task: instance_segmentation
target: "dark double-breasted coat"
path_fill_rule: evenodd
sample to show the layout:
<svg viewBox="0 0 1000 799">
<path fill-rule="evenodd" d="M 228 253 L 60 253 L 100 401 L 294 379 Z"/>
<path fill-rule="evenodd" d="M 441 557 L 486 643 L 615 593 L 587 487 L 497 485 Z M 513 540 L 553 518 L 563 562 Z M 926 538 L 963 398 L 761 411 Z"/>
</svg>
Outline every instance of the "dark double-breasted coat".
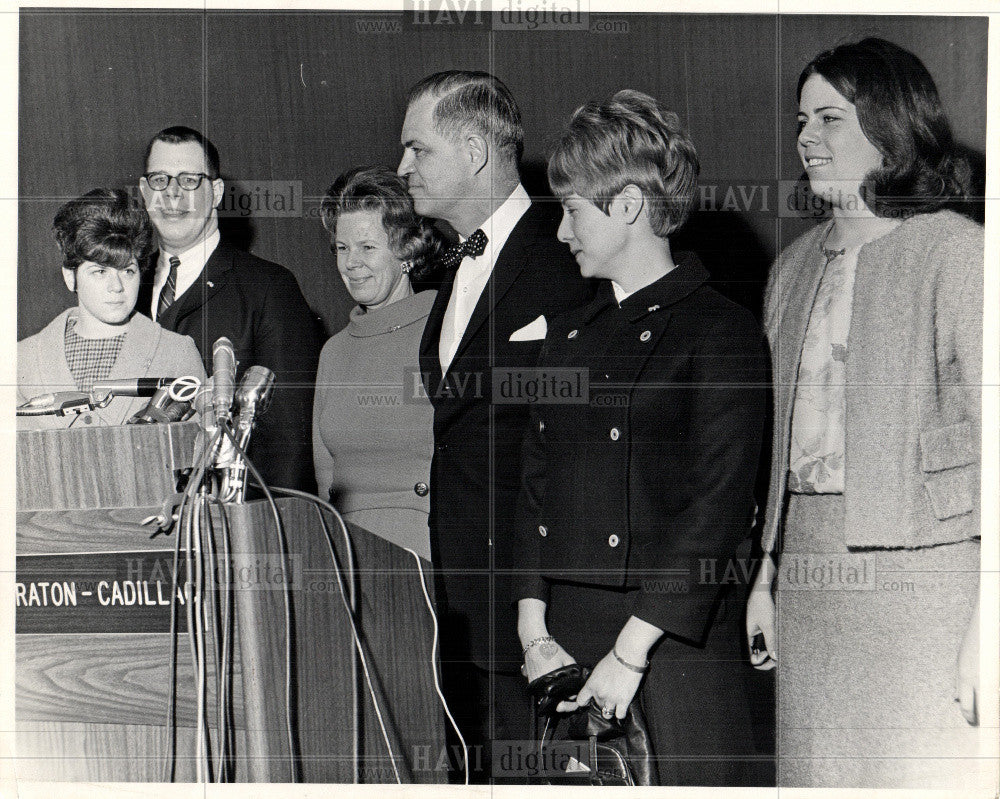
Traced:
<svg viewBox="0 0 1000 799">
<path fill-rule="evenodd" d="M 237 379 L 252 365 L 261 365 L 275 372 L 275 385 L 270 406 L 258 421 L 251 440 L 249 456 L 268 484 L 315 491 L 311 445 L 312 404 L 318 358 L 322 341 L 319 323 L 307 304 L 294 276 L 287 269 L 221 242 L 214 251 L 196 281 L 156 320 L 163 328 L 193 337 L 209 375 L 212 371 L 212 346 L 222 335 L 231 339 L 239 365 Z M 151 285 L 145 285 L 139 308 L 150 308 Z"/>
<path fill-rule="evenodd" d="M 524 477 L 517 517 L 517 578 L 515 598 L 547 598 L 549 578 L 617 589 L 632 589 L 631 613 L 675 636 L 697 642 L 703 638 L 728 560 L 749 531 L 754 507 L 753 490 L 761 443 L 766 395 L 766 357 L 758 325 L 749 312 L 722 297 L 705 283 L 709 275 L 692 255 L 664 277 L 617 303 L 609 282 L 602 285 L 594 301 L 550 324 L 539 365 L 539 376 L 556 395 L 560 386 L 566 395 L 542 398 L 532 405 L 530 431 L 525 442 Z M 573 397 L 571 382 L 580 373 L 589 383 L 585 397 Z M 611 647 L 619 630 L 593 631 Z"/>
</svg>

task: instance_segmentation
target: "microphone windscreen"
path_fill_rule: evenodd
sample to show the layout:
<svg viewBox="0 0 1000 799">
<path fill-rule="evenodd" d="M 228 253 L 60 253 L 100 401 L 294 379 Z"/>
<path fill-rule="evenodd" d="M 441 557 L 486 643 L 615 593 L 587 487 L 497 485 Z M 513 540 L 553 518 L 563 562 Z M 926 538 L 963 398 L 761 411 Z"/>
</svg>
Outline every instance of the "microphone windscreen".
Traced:
<svg viewBox="0 0 1000 799">
<path fill-rule="evenodd" d="M 214 387 L 214 377 L 208 377 L 206 381 L 200 386 L 196 393 L 192 402 L 193 409 L 198 413 L 204 424 L 208 422 L 211 416 Z"/>
<path fill-rule="evenodd" d="M 275 376 L 271 369 L 258 365 L 254 365 L 247 370 L 236 394 L 236 399 L 241 411 L 252 404 L 256 415 L 261 415 L 266 411 L 272 395 Z"/>
<path fill-rule="evenodd" d="M 145 407 L 131 418 L 128 423 L 133 424 L 146 424 L 162 422 L 166 421 L 161 412 L 166 406 L 172 402 L 169 393 L 169 388 L 162 387 L 157 389 Z"/>
<path fill-rule="evenodd" d="M 221 337 L 213 344 L 213 404 L 217 421 L 221 423 L 229 414 L 233 401 L 235 386 L 236 362 L 232 342 L 226 337 Z"/>
</svg>

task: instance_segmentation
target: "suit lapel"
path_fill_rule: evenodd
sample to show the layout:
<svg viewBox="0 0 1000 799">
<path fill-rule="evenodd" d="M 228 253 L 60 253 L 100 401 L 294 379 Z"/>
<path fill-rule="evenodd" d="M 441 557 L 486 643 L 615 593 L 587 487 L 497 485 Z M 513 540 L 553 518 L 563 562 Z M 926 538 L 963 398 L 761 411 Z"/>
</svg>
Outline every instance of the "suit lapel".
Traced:
<svg viewBox="0 0 1000 799">
<path fill-rule="evenodd" d="M 216 248 L 193 284 L 169 307 L 157 322 L 169 330 L 176 330 L 180 320 L 204 306 L 208 300 L 222 289 L 227 281 L 230 271 L 235 268 L 233 251 L 221 242 Z"/>
<path fill-rule="evenodd" d="M 42 367 L 38 369 L 37 379 L 38 385 L 43 386 L 47 383 L 53 385 L 52 391 L 76 390 L 76 385 L 66 358 L 65 345 L 65 327 L 69 316 L 76 313 L 76 309 L 69 309 L 58 317 L 54 323 L 50 324 L 45 333 L 45 339 L 37 366 Z M 59 353 L 53 365 L 55 374 L 45 374 L 48 366 L 45 362 L 45 357 L 48 352 Z"/>
<path fill-rule="evenodd" d="M 173 375 L 149 375 L 149 369 L 151 365 L 161 337 L 161 330 L 155 327 L 143 314 L 133 314 L 121 350 L 107 379 L 112 380 L 149 376 L 156 377 L 164 377 Z M 136 397 L 122 403 L 114 403 L 101 414 L 110 425 L 120 425 L 146 405 L 148 399 Z"/>
<path fill-rule="evenodd" d="M 442 281 L 428 317 L 421 340 L 419 356 L 423 383 L 430 396 L 435 396 L 442 377 L 439 352 L 440 336 L 447 307 L 454 285 L 456 270 L 452 269 L 447 272 Z"/>
<path fill-rule="evenodd" d="M 824 272 L 823 257 L 817 248 L 811 247 L 806 257 L 805 268 L 796 270 L 789 277 L 790 282 L 782 300 L 780 315 L 776 321 L 777 331 L 772 339 L 778 343 L 778 350 L 775 355 L 776 401 L 781 411 L 784 424 L 789 424 L 803 345 L 814 301 Z M 789 298 L 796 298 L 797 302 L 789 303 Z"/>
<path fill-rule="evenodd" d="M 524 251 L 533 239 L 537 228 L 535 213 L 536 206 L 534 202 L 518 221 L 504 245 L 489 278 L 477 303 L 452 361 L 453 364 L 460 358 L 464 350 L 490 316 L 496 306 L 511 287 L 525 267 Z"/>
</svg>

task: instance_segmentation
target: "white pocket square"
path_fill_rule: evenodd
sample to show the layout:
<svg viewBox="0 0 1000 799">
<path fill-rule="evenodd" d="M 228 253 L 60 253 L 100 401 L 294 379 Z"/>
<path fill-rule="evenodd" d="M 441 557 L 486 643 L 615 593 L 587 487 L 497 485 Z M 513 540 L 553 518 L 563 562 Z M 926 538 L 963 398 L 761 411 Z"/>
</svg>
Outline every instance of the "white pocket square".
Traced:
<svg viewBox="0 0 1000 799">
<path fill-rule="evenodd" d="M 529 324 L 512 333 L 508 340 L 513 342 L 522 341 L 532 341 L 544 339 L 547 332 L 547 324 L 544 315 L 540 315 Z"/>
</svg>

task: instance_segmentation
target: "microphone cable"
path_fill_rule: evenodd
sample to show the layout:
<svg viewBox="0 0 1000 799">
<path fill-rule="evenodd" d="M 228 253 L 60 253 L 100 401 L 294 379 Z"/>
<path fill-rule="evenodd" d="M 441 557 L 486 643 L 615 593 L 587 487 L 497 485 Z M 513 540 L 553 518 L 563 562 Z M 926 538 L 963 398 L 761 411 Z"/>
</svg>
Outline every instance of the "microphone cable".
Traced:
<svg viewBox="0 0 1000 799">
<path fill-rule="evenodd" d="M 205 628 L 208 624 L 208 609 L 205 603 L 202 521 L 207 502 L 216 502 L 220 505 L 225 553 L 230 553 L 230 532 L 224 504 L 216 497 L 205 494 L 202 486 L 208 467 L 206 462 L 224 436 L 229 436 L 258 482 L 262 482 L 259 472 L 235 441 L 228 425 L 223 424 L 215 431 L 204 448 L 178 506 L 178 533 L 175 543 L 171 611 L 170 640 L 171 678 L 167 714 L 168 749 L 164 766 L 165 781 L 174 781 L 176 766 L 177 615 L 177 595 L 181 538 L 185 544 L 186 585 L 194 590 L 187 593 L 186 609 L 189 641 L 197 686 L 197 781 L 203 782 L 203 765 L 211 775 L 210 743 L 205 706 L 207 699 Z M 232 722 L 228 685 L 231 662 L 231 583 L 227 559 L 223 609 L 222 656 L 215 661 L 222 671 L 224 691 L 217 692 L 219 717 L 228 717 L 229 724 L 220 724 L 220 748 L 232 750 L 223 742 L 230 733 L 235 734 Z M 287 588 L 282 594 L 284 602 L 285 632 L 285 722 L 289 752 L 290 782 L 296 782 L 297 763 L 291 683 L 292 664 L 290 601 Z M 274 519 L 284 573 L 290 574 L 287 558 L 287 544 L 277 507 L 267 485 L 262 485 Z M 222 767 L 216 773 L 216 781 L 222 780 L 227 763 L 221 751 L 218 759 Z M 195 601 L 202 612 L 195 613 Z"/>
<path fill-rule="evenodd" d="M 218 504 L 223 548 L 223 575 L 221 611 L 221 644 L 217 626 L 216 643 L 216 669 L 217 727 L 219 731 L 218 762 L 216 773 L 216 782 L 228 782 L 235 778 L 235 764 L 232 759 L 235 743 L 235 727 L 231 697 L 232 673 L 232 621 L 231 534 L 223 503 L 216 497 L 206 495 L 207 502 Z M 215 547 L 215 531 L 210 512 L 206 515 L 212 527 L 213 556 L 218 553 Z M 216 604 L 216 622 L 220 610 Z M 212 575 L 218 571 L 213 566 Z M 216 588 L 216 597 L 220 592 Z"/>
<path fill-rule="evenodd" d="M 207 729 L 206 705 L 207 701 L 207 665 L 205 637 L 206 620 L 205 616 L 204 559 L 202 548 L 201 525 L 203 502 L 196 499 L 196 506 L 193 513 L 189 514 L 186 531 L 187 555 L 187 564 L 194 564 L 194 588 L 192 597 L 188 604 L 189 636 L 193 653 L 197 654 L 195 675 L 197 704 L 196 727 L 196 781 L 200 784 L 211 779 L 205 772 L 206 763 L 210 767 L 209 737 Z"/>
<path fill-rule="evenodd" d="M 290 600 L 290 588 L 287 584 L 282 592 L 284 603 L 285 629 L 285 719 L 289 754 L 290 782 L 299 782 L 297 747 L 295 739 L 295 726 L 293 721 L 292 682 L 293 661 L 292 642 L 292 626 Z M 265 494 L 275 525 L 276 536 L 284 574 L 290 576 L 291 572 L 289 567 L 287 542 L 280 516 L 272 491 L 266 484 L 256 467 L 239 444 L 229 426 L 224 424 L 219 427 L 230 440 L 238 455 L 242 456 L 247 467 Z"/>
<path fill-rule="evenodd" d="M 232 594 L 229 523 L 224 507 L 217 497 L 202 493 L 197 498 L 198 515 L 196 519 L 196 552 L 203 552 L 203 565 L 200 572 L 202 589 L 200 596 L 201 622 L 209 637 L 213 647 L 214 682 L 215 686 L 217 739 L 216 750 L 217 765 L 214 771 L 214 783 L 226 782 L 232 775 L 231 752 L 235 730 L 232 721 L 232 706 L 229 688 L 231 677 L 231 638 L 230 634 Z M 207 680 L 204 664 L 208 652 L 202 644 L 202 685 L 204 728 L 206 737 L 209 742 Z M 220 570 L 215 526 L 212 520 L 211 507 L 212 502 L 220 506 L 220 535 L 222 539 L 223 556 L 221 582 L 218 578 Z M 204 753 L 207 766 L 211 768 L 210 746 L 206 746 Z M 213 781 L 210 770 L 206 781 Z"/>
<path fill-rule="evenodd" d="M 443 709 L 462 746 L 465 777 L 465 784 L 469 785 L 468 748 L 464 738 L 452 714 L 441 689 L 436 666 L 438 646 L 439 626 L 437 616 L 433 608 L 419 556 L 412 549 L 403 548 L 415 558 L 423 595 L 433 623 L 431 668 L 434 687 Z M 339 563 L 330 533 L 323 515 L 319 511 L 320 507 L 329 511 L 337 520 L 350 547 L 349 535 L 342 516 L 332 504 L 314 495 L 299 490 L 279 487 L 271 487 L 275 492 L 301 498 L 311 502 L 315 505 L 329 545 L 342 597 L 346 603 Z M 367 684 L 381 729 L 383 739 L 389 752 L 397 782 L 401 784 L 401 780 L 373 687 L 358 635 L 352 610 L 348 607 L 348 613 L 355 645 L 361 658 Z M 353 575 L 353 562 L 350 568 Z"/>
<path fill-rule="evenodd" d="M 173 559 L 170 614 L 170 674 L 166 725 L 167 729 L 167 751 L 164 764 L 164 782 L 174 782 L 176 759 L 176 701 L 177 679 L 177 620 L 178 582 L 181 543 L 182 521 L 188 504 L 193 501 L 206 472 L 209 453 L 214 449 L 222 432 L 217 430 L 200 454 L 177 509 L 178 523 Z M 185 582 L 190 583 L 190 573 L 187 573 Z"/>
<path fill-rule="evenodd" d="M 314 504 L 329 547 L 335 572 L 341 568 L 326 521 L 319 509 L 320 505 L 331 511 L 338 521 L 346 549 L 347 569 L 347 593 L 345 597 L 343 582 L 338 578 L 338 586 L 352 625 L 352 644 L 357 645 L 354 639 L 357 633 L 353 628 L 354 615 L 357 609 L 354 583 L 355 575 L 353 546 L 346 525 L 336 508 L 314 495 L 295 489 L 272 486 L 271 490 L 278 493 L 307 500 Z M 351 661 L 352 709 L 352 778 L 355 785 L 360 781 L 358 772 L 360 757 L 359 747 L 360 743 L 359 698 L 357 692 L 357 660 L 353 657 Z M 378 713 L 378 700 L 371 690 L 373 703 Z M 369 689 L 371 685 L 370 677 L 366 675 Z M 255 479 L 254 483 L 261 487 Z M 386 745 L 391 752 L 391 746 Z"/>
<path fill-rule="evenodd" d="M 354 565 L 352 551 L 348 545 L 347 557 L 348 561 L 348 583 L 350 598 L 345 597 L 343 581 L 338 578 L 340 593 L 351 621 L 352 631 L 351 684 L 352 781 L 355 785 L 360 783 L 361 738 L 360 723 L 360 698 L 358 690 L 358 678 L 357 667 L 359 658 L 354 655 L 358 645 L 355 641 L 356 634 L 353 628 L 353 616 L 356 611 L 356 602 L 354 594 Z M 314 505 L 330 551 L 335 573 L 339 573 L 342 569 L 333 547 L 332 536 L 319 506 Z M 387 734 L 381 721 L 381 716 L 376 697 L 371 689 L 370 679 L 366 669 L 365 677 L 382 731 L 390 757 L 392 751 L 387 739 Z M 344 533 L 345 540 L 349 541 L 347 530 L 341 519 L 339 521 Z M 397 771 L 397 783 L 400 778 Z"/>
<path fill-rule="evenodd" d="M 354 579 L 353 549 L 350 545 L 350 536 L 343 518 L 338 510 L 329 503 L 312 494 L 292 488 L 284 488 L 274 487 L 274 491 L 307 500 L 316 506 L 316 513 L 322 526 L 340 593 L 351 629 L 351 638 L 361 664 L 361 668 L 379 727 L 397 785 L 403 784 L 392 746 L 372 679 L 354 615 L 356 610 L 352 587 L 352 597 L 348 601 L 348 593 L 344 585 L 343 573 L 330 530 L 320 511 L 320 507 L 331 512 L 336 519 L 344 536 L 344 540 L 348 542 L 348 556 L 350 560 L 350 577 L 352 584 Z M 359 704 L 356 696 L 352 696 L 354 713 L 353 724 L 355 743 L 354 769 L 357 769 L 358 760 L 357 747 L 360 737 Z"/>
<path fill-rule="evenodd" d="M 439 623 L 427 587 L 420 557 L 413 549 L 403 548 L 412 555 L 416 563 L 425 602 L 433 622 L 432 645 L 432 656 L 431 660 L 432 674 L 435 690 L 442 706 L 451 725 L 458 737 L 463 750 L 463 769 L 465 773 L 465 785 L 469 786 L 468 750 L 466 742 L 451 712 L 439 683 L 437 664 L 437 654 L 439 630 Z"/>
<path fill-rule="evenodd" d="M 203 781 L 202 768 L 206 768 L 208 781 L 212 781 L 211 742 L 207 720 L 207 647 L 204 634 L 207 629 L 214 645 L 214 655 L 218 741 L 214 782 L 222 782 L 234 776 L 232 759 L 235 731 L 231 705 L 232 653 L 232 593 L 230 545 L 231 535 L 225 508 L 220 501 L 200 488 L 206 469 L 201 466 L 222 436 L 221 428 L 213 436 L 203 451 L 197 472 L 193 474 L 178 509 L 179 531 L 176 541 L 171 610 L 171 688 L 168 707 L 168 726 L 176 724 L 175 704 L 176 686 L 176 604 L 180 541 L 183 534 L 186 546 L 185 608 L 189 625 L 188 635 L 196 681 L 197 700 L 196 739 L 198 780 Z M 218 503 L 223 549 L 222 588 L 213 578 L 218 572 L 218 552 L 209 504 Z M 165 776 L 167 781 L 173 781 L 175 735 L 171 729 Z M 205 555 L 208 561 L 209 591 L 205 583 Z"/>
</svg>

